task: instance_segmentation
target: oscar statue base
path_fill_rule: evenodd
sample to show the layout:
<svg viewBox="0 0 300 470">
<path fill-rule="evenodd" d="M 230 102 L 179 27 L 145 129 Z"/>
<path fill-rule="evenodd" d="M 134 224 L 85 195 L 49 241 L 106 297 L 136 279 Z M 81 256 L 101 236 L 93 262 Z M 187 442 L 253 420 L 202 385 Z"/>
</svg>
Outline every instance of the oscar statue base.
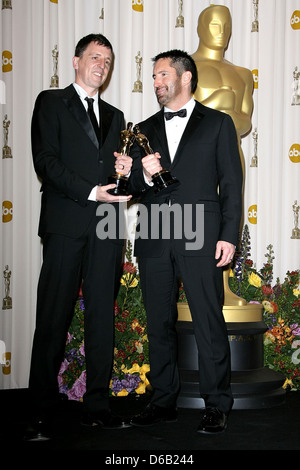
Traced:
<svg viewBox="0 0 300 470">
<path fill-rule="evenodd" d="M 111 175 L 108 179 L 108 183 L 111 184 L 116 184 L 116 187 L 112 189 L 109 189 L 107 192 L 113 195 L 119 196 L 128 195 L 128 178 L 122 175 L 118 174 L 113 174 L 115 175 Z"/>
<path fill-rule="evenodd" d="M 5 297 L 3 300 L 3 302 L 2 309 L 5 310 L 12 309 L 12 301 L 11 297 Z"/>
<path fill-rule="evenodd" d="M 7 146 L 4 146 L 2 150 L 2 157 L 3 159 L 8 158 L 12 158 L 11 148 Z"/>
<path fill-rule="evenodd" d="M 158 194 L 162 194 L 162 192 L 173 190 L 181 183 L 174 177 L 171 174 L 168 170 L 161 170 L 160 172 L 156 173 L 152 176 L 152 181 L 154 184 L 155 188 L 155 192 Z"/>
<path fill-rule="evenodd" d="M 134 87 L 132 91 L 132 92 L 136 92 L 141 93 L 143 92 L 142 82 L 138 80 L 139 81 L 134 82 Z"/>
<path fill-rule="evenodd" d="M 51 78 L 50 88 L 58 88 L 59 86 L 59 77 L 57 75 L 53 75 Z"/>
<path fill-rule="evenodd" d="M 292 230 L 292 234 L 291 239 L 300 239 L 300 230 L 299 228 L 295 228 Z"/>
<path fill-rule="evenodd" d="M 286 391 L 282 388 L 285 379 L 283 375 L 264 366 L 263 335 L 267 328 L 262 319 L 262 306 L 257 304 L 248 304 L 241 306 L 223 306 L 223 312 L 226 323 L 231 354 L 231 385 L 234 401 L 233 409 L 254 409 L 267 408 L 284 404 Z M 178 361 L 181 384 L 181 389 L 177 403 L 180 408 L 200 408 L 204 406 L 204 400 L 200 397 L 199 388 L 198 355 L 188 303 L 178 303 L 178 320 L 177 324 L 178 344 Z"/>
</svg>

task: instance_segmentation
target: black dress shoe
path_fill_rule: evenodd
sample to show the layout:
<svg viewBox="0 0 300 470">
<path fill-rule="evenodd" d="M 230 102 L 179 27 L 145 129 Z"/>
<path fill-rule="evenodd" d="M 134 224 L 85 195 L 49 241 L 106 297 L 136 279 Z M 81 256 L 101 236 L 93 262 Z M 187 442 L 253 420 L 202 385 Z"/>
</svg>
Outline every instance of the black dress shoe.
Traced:
<svg viewBox="0 0 300 470">
<path fill-rule="evenodd" d="M 177 409 L 174 407 L 170 408 L 166 408 L 160 407 L 151 403 L 146 406 L 144 411 L 131 419 L 131 423 L 135 426 L 147 426 L 152 425 L 156 423 L 163 422 L 173 422 L 177 421 Z"/>
<path fill-rule="evenodd" d="M 90 427 L 96 427 L 98 426 L 104 429 L 116 429 L 127 428 L 131 426 L 129 420 L 115 416 L 113 416 L 109 410 L 102 410 L 97 412 L 91 413 L 85 413 L 82 418 L 81 423 L 83 426 Z"/>
<path fill-rule="evenodd" d="M 205 434 L 215 434 L 223 432 L 227 426 L 227 415 L 223 412 L 216 408 L 207 408 L 204 412 L 197 430 L 197 432 Z"/>
<path fill-rule="evenodd" d="M 45 420 L 41 418 L 37 418 L 37 419 L 30 423 L 27 427 L 25 431 L 24 438 L 23 436 L 24 441 L 46 441 L 52 439 L 53 437 L 52 431 L 50 426 L 48 422 Z"/>
</svg>

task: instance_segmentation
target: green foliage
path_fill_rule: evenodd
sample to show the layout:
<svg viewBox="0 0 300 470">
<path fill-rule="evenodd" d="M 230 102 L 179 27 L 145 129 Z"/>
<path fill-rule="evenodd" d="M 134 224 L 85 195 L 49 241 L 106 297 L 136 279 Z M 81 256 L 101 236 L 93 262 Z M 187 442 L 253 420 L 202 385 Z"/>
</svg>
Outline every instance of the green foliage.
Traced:
<svg viewBox="0 0 300 470">
<path fill-rule="evenodd" d="M 273 266 L 274 254 L 272 245 L 267 246 L 266 262 L 260 270 L 255 269 L 251 257 L 251 247 L 249 230 L 246 224 L 242 234 L 240 250 L 235 259 L 229 277 L 229 286 L 231 291 L 248 302 L 260 302 L 263 306 L 263 319 L 268 329 L 264 335 L 264 360 L 265 366 L 280 372 L 286 377 L 285 386 L 295 390 L 300 390 L 300 292 L 299 288 L 300 270 L 288 271 L 283 282 L 278 279 L 273 284 Z M 187 302 L 183 284 L 179 292 L 179 302 Z"/>
<path fill-rule="evenodd" d="M 144 308 L 138 272 L 132 261 L 132 253 L 131 244 L 128 242 L 126 254 L 127 261 L 123 265 L 123 272 L 120 282 L 119 290 L 114 309 L 115 317 L 115 338 L 114 361 L 110 390 L 110 394 L 121 396 L 131 393 L 142 394 L 149 390 L 150 385 L 146 374 L 149 372 L 149 351 L 146 327 L 146 313 Z M 75 306 L 74 316 L 68 334 L 64 360 L 62 364 L 58 379 L 61 393 L 67 394 L 70 399 L 81 400 L 85 390 L 85 368 L 84 345 L 84 297 L 79 297 Z"/>
<path fill-rule="evenodd" d="M 232 291 L 249 302 L 260 302 L 263 306 L 263 319 L 268 329 L 264 336 L 264 361 L 266 366 L 282 373 L 286 379 L 285 385 L 293 389 L 300 389 L 300 292 L 299 288 L 300 270 L 288 271 L 283 282 L 278 279 L 273 284 L 273 249 L 272 245 L 267 246 L 266 262 L 260 270 L 256 270 L 250 257 L 250 237 L 247 224 L 243 231 L 241 248 L 229 277 L 229 286 Z"/>
</svg>

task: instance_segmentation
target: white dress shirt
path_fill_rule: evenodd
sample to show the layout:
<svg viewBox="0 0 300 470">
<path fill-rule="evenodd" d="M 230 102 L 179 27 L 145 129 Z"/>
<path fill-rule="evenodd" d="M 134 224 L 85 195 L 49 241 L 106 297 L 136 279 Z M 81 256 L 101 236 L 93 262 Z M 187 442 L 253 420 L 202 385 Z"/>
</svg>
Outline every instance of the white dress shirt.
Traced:
<svg viewBox="0 0 300 470">
<path fill-rule="evenodd" d="M 88 106 L 88 104 L 85 98 L 87 97 L 89 98 L 93 98 L 94 100 L 93 106 L 94 112 L 96 116 L 99 125 L 99 118 L 100 120 L 99 113 L 99 107 L 98 102 L 99 98 L 99 94 L 98 92 L 93 96 L 89 96 L 85 90 L 79 85 L 77 83 L 73 83 L 73 85 L 79 96 L 87 112 Z"/>
<path fill-rule="evenodd" d="M 181 109 L 186 109 L 187 113 L 185 117 L 174 116 L 172 119 L 168 120 L 164 119 L 169 151 L 171 162 L 172 162 L 176 153 L 178 145 L 180 141 L 188 121 L 193 111 L 195 104 L 194 98 L 191 98 Z M 175 111 L 170 109 L 165 107 L 163 112 L 173 112 Z M 153 184 L 151 181 L 150 183 L 144 174 L 145 181 L 146 181 L 148 185 L 152 186 Z"/>
<path fill-rule="evenodd" d="M 81 100 L 87 112 L 88 106 L 88 102 L 84 99 L 87 97 L 92 98 L 94 99 L 93 108 L 99 125 L 99 118 L 100 120 L 99 111 L 99 107 L 98 102 L 99 96 L 98 92 L 93 96 L 89 96 L 86 92 L 81 86 L 76 83 L 72 83 Z M 88 198 L 88 200 L 96 201 L 96 196 L 97 186 L 95 186 L 92 190 Z"/>
<path fill-rule="evenodd" d="M 180 141 L 184 131 L 187 123 L 195 106 L 195 102 L 194 98 L 190 98 L 192 99 L 187 103 L 180 109 L 186 109 L 187 113 L 186 117 L 174 116 L 172 119 L 168 120 L 165 119 L 165 126 L 168 144 L 171 161 L 173 161 L 175 155 L 177 150 L 178 145 Z M 170 109 L 165 107 L 163 112 L 172 112 L 175 111 Z"/>
</svg>

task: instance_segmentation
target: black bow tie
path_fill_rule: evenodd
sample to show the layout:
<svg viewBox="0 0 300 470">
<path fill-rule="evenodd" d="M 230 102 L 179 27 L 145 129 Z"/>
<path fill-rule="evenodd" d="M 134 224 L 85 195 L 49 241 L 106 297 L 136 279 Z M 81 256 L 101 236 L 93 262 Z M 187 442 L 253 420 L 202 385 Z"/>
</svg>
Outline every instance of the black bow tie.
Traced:
<svg viewBox="0 0 300 470">
<path fill-rule="evenodd" d="M 164 115 L 167 121 L 171 119 L 175 116 L 184 117 L 186 117 L 187 113 L 186 109 L 182 109 L 176 112 L 165 112 Z"/>
</svg>

